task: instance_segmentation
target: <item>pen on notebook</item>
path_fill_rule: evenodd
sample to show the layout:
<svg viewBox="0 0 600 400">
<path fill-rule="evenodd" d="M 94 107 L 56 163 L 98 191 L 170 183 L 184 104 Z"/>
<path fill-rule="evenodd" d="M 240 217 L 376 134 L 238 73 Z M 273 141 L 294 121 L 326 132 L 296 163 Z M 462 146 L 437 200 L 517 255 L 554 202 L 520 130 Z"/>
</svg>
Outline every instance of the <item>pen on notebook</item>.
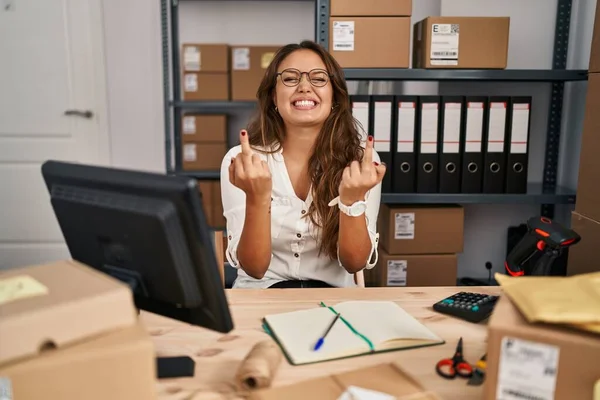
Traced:
<svg viewBox="0 0 600 400">
<path fill-rule="evenodd" d="M 322 346 L 327 335 L 330 331 L 334 325 L 337 320 L 339 319 L 340 315 L 338 312 L 335 317 L 323 335 L 316 343 L 313 349 L 313 351 L 317 351 Z"/>
</svg>

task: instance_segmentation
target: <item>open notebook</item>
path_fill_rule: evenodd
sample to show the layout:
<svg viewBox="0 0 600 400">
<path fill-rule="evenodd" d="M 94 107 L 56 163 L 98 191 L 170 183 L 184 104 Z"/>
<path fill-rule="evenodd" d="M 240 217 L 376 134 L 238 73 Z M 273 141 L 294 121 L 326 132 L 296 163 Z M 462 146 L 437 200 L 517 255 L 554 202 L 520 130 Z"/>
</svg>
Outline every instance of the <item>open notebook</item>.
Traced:
<svg viewBox="0 0 600 400">
<path fill-rule="evenodd" d="M 348 301 L 333 305 L 325 306 L 285 313 L 264 316 L 264 328 L 278 342 L 291 364 L 296 365 L 318 362 L 380 352 L 443 344 L 445 342 L 396 304 L 389 301 Z M 337 312 L 341 315 L 328 334 L 322 347 L 318 351 L 313 350 L 314 345 L 327 329 Z"/>
</svg>

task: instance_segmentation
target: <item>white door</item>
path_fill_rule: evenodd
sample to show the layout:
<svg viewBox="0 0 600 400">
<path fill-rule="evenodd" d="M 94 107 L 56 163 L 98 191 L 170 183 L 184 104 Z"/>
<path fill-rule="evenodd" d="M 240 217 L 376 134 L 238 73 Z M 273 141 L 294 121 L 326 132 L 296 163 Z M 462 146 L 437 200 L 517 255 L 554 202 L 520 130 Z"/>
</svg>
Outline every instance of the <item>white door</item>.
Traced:
<svg viewBox="0 0 600 400">
<path fill-rule="evenodd" d="M 0 269 L 34 264 L 68 258 L 69 254 L 49 202 L 49 197 L 41 175 L 41 163 L 50 159 L 105 165 L 111 164 L 107 130 L 106 105 L 102 35 L 101 0 L 0 0 Z M 91 118 L 84 114 L 91 111 Z"/>
</svg>

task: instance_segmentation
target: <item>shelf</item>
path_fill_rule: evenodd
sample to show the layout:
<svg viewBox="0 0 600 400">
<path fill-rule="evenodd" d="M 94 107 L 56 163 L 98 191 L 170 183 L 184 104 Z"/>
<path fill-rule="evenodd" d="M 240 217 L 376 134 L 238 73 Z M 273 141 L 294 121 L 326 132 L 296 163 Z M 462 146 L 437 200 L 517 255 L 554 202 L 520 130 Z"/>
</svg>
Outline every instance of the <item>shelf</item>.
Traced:
<svg viewBox="0 0 600 400">
<path fill-rule="evenodd" d="M 192 111 L 200 113 L 215 113 L 224 114 L 244 110 L 251 110 L 255 109 L 257 105 L 257 101 L 181 101 L 177 102 L 171 103 L 174 107 L 182 110 L 183 111 Z"/>
<path fill-rule="evenodd" d="M 185 176 L 201 180 L 220 180 L 220 171 L 183 171 L 179 172 L 175 172 L 175 174 L 181 176 Z"/>
<path fill-rule="evenodd" d="M 576 196 L 574 191 L 565 188 L 559 187 L 554 191 L 544 192 L 541 184 L 529 184 L 527 194 L 488 194 L 484 193 L 478 194 L 458 193 L 454 194 L 450 193 L 387 193 L 382 194 L 382 203 L 389 204 L 439 204 L 444 203 L 467 204 L 529 204 L 533 205 L 550 204 L 574 204 Z"/>
<path fill-rule="evenodd" d="M 575 204 L 576 196 L 575 191 L 560 187 L 553 191 L 543 192 L 541 183 L 528 185 L 528 192 L 525 194 L 498 194 L 476 193 L 472 194 L 468 193 L 382 193 L 381 202 L 387 204 L 524 204 L 538 205 L 545 204 Z M 184 171 L 176 174 L 202 180 L 220 180 L 220 171 Z"/>
<path fill-rule="evenodd" d="M 530 70 L 526 69 L 486 70 L 421 69 L 383 69 L 371 68 L 367 69 L 357 68 L 350 69 L 344 69 L 345 79 L 350 80 L 380 80 L 391 81 L 395 80 L 418 81 L 503 81 L 526 82 L 550 82 L 583 81 L 587 80 L 588 70 Z"/>
</svg>

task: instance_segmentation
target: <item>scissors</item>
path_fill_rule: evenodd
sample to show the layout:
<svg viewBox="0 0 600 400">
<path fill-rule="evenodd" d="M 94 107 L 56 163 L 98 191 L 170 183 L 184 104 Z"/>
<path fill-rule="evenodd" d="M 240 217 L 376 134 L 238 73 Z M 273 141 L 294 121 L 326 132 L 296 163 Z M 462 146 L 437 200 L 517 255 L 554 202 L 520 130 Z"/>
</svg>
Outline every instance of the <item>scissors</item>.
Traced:
<svg viewBox="0 0 600 400">
<path fill-rule="evenodd" d="M 477 386 L 482 384 L 484 380 L 485 376 L 485 372 L 487 364 L 486 359 L 487 354 L 484 354 L 480 360 L 475 364 L 475 370 L 474 370 L 471 378 L 469 379 L 468 384 L 469 385 Z"/>
<path fill-rule="evenodd" d="M 470 378 L 473 373 L 473 369 L 471 365 L 464 360 L 462 353 L 462 337 L 461 337 L 456 348 L 455 353 L 452 358 L 441 359 L 436 365 L 436 372 L 441 376 L 447 379 L 454 379 L 457 375 L 464 378 Z"/>
</svg>

